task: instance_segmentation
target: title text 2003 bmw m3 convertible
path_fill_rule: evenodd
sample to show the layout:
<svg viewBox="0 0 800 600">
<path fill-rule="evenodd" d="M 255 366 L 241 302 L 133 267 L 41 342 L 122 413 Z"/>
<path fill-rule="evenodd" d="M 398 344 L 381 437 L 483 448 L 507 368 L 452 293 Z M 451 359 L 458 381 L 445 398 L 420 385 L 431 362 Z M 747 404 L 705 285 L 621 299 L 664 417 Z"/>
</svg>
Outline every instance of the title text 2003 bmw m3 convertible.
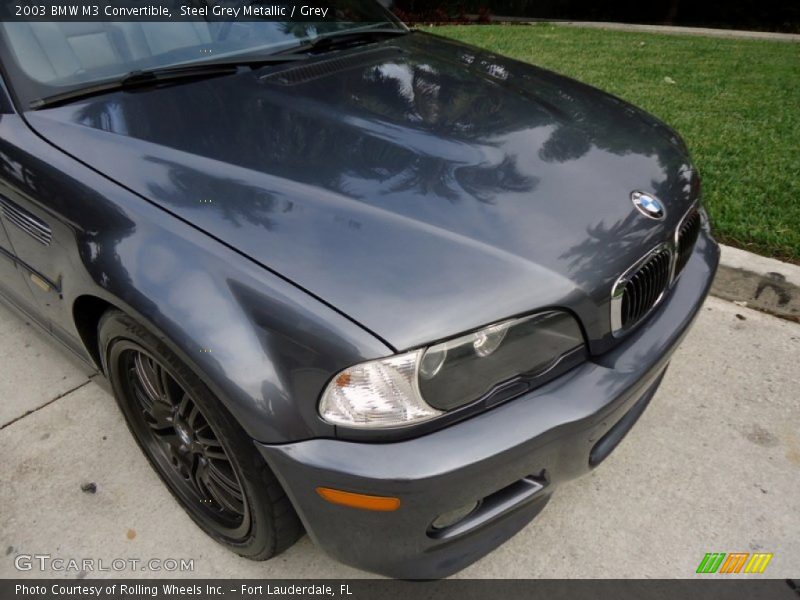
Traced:
<svg viewBox="0 0 800 600">
<path fill-rule="evenodd" d="M 318 545 L 345 563 L 399 578 L 438 578 L 463 568 L 512 536 L 542 510 L 559 483 L 589 470 L 605 459 L 644 411 L 708 291 L 719 257 L 701 204 L 699 179 L 680 138 L 666 125 L 616 98 L 553 73 L 404 27 L 372 1 L 337 2 L 349 20 L 332 23 L 4 23 L 1 28 L 3 80 L 0 123 L 1 295 L 106 376 L 136 440 L 178 501 L 208 534 L 240 555 L 264 560 L 292 545 L 304 528 Z"/>
</svg>

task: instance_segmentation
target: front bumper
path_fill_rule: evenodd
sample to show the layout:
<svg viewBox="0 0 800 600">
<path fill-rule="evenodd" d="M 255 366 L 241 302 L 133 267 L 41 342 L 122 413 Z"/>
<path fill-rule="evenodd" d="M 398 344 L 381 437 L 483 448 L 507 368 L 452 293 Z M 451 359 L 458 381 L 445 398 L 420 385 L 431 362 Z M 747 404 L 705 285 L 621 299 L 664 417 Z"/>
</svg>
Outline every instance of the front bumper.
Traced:
<svg viewBox="0 0 800 600">
<path fill-rule="evenodd" d="M 719 248 L 704 232 L 680 279 L 657 312 L 613 350 L 585 363 L 539 389 L 456 425 L 412 440 L 383 444 L 360 443 L 321 439 L 282 445 L 259 445 L 259 449 L 283 485 L 312 539 L 332 556 L 349 565 L 397 578 L 424 579 L 445 577 L 469 565 L 517 533 L 545 506 L 557 484 L 586 472 L 601 462 L 627 433 L 655 393 L 672 354 L 688 330 L 708 293 L 719 259 Z M 315 491 L 320 486 L 373 495 L 400 497 L 402 506 L 395 512 L 370 512 L 327 503 Z M 432 530 L 430 525 L 439 516 L 478 499 L 483 502 L 469 517 L 449 529 Z"/>
</svg>

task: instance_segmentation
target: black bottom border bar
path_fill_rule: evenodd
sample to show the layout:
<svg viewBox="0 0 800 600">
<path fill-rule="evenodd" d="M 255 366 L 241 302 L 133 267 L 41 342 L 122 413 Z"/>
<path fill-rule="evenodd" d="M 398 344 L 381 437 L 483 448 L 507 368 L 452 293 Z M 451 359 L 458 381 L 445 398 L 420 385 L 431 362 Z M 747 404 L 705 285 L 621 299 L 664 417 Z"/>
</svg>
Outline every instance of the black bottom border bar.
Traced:
<svg viewBox="0 0 800 600">
<path fill-rule="evenodd" d="M 617 600 L 800 600 L 800 580 L 719 578 L 715 579 L 668 580 L 451 580 L 424 582 L 381 580 L 195 580 L 139 579 L 135 580 L 91 579 L 0 579 L 0 599 L 91 600 L 142 600 L 156 598 L 175 600 L 203 600 L 208 599 L 249 600 L 265 599 L 276 600 L 309 600 L 319 598 L 334 598 L 338 600 L 453 600 L 492 599 L 598 600 L 607 598 Z"/>
</svg>

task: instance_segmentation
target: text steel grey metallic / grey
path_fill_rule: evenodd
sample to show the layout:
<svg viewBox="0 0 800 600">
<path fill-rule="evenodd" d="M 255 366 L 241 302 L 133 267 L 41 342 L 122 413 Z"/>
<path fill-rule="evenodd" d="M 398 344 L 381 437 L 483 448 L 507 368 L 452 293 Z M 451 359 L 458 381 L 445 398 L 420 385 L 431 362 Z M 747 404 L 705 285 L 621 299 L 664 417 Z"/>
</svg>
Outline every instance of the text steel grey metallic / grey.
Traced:
<svg viewBox="0 0 800 600">
<path fill-rule="evenodd" d="M 590 470 L 612 451 L 654 396 L 670 358 L 708 294 L 719 257 L 700 200 L 699 178 L 679 137 L 667 126 L 621 100 L 548 71 L 404 27 L 388 17 L 381 35 L 347 37 L 347 43 L 315 44 L 279 47 L 286 60 L 244 61 L 236 68 L 159 81 L 136 76 L 123 86 L 79 92 L 57 88 L 73 72 L 44 46 L 22 45 L 19 27 L 52 27 L 83 74 L 80 35 L 106 35 L 123 60 L 133 61 L 134 24 L 4 24 L 0 36 L 5 85 L 0 94 L 0 294 L 94 369 L 103 370 L 118 397 L 125 394 L 127 372 L 151 392 L 149 373 L 165 373 L 163 397 L 181 389 L 206 418 L 194 426 L 177 401 L 166 421 L 147 421 L 174 434 L 151 446 L 134 423 L 130 427 L 155 467 L 198 523 L 229 547 L 253 558 L 267 558 L 282 546 L 280 523 L 251 551 L 247 535 L 269 503 L 282 496 L 314 541 L 344 563 L 399 578 L 438 578 L 456 572 L 507 540 L 542 509 L 560 482 Z M 239 511 L 241 530 L 208 525 L 156 455 L 166 447 L 188 480 L 216 458 L 203 444 L 205 426 L 213 429 L 226 466 L 205 474 L 229 473 L 235 503 L 211 490 L 221 513 Z M 189 25 L 207 46 L 220 31 L 204 23 L 139 24 L 148 59 L 159 55 L 153 39 L 183 40 Z M 255 458 L 262 464 L 270 495 L 259 497 L 260 479 L 242 464 Z M 52 70 L 51 89 L 41 90 L 33 69 Z M 225 432 L 240 432 L 248 448 L 232 443 Z M 376 381 L 391 381 L 384 394 Z"/>
</svg>

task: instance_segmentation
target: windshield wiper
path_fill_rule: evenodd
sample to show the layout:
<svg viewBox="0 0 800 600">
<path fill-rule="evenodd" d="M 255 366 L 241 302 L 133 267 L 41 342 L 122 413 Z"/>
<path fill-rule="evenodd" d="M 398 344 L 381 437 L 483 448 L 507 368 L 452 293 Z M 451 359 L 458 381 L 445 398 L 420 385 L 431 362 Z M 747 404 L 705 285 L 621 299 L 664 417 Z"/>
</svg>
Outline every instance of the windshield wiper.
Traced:
<svg viewBox="0 0 800 600">
<path fill-rule="evenodd" d="M 259 55 L 255 56 L 237 56 L 227 60 L 211 61 L 164 67 L 153 69 L 131 71 L 119 78 L 93 83 L 86 86 L 34 100 L 30 104 L 30 108 L 36 110 L 51 107 L 94 96 L 116 91 L 149 87 L 165 83 L 175 83 L 184 80 L 203 79 L 234 74 L 244 67 L 256 68 L 263 65 L 274 64 L 303 60 L 302 56 L 284 55 Z"/>
<path fill-rule="evenodd" d="M 398 37 L 407 35 L 414 30 L 408 29 L 386 28 L 376 28 L 357 31 L 342 31 L 321 36 L 300 45 L 275 53 L 275 56 L 282 56 L 322 52 L 344 46 L 349 46 L 375 42 L 390 37 Z"/>
</svg>

